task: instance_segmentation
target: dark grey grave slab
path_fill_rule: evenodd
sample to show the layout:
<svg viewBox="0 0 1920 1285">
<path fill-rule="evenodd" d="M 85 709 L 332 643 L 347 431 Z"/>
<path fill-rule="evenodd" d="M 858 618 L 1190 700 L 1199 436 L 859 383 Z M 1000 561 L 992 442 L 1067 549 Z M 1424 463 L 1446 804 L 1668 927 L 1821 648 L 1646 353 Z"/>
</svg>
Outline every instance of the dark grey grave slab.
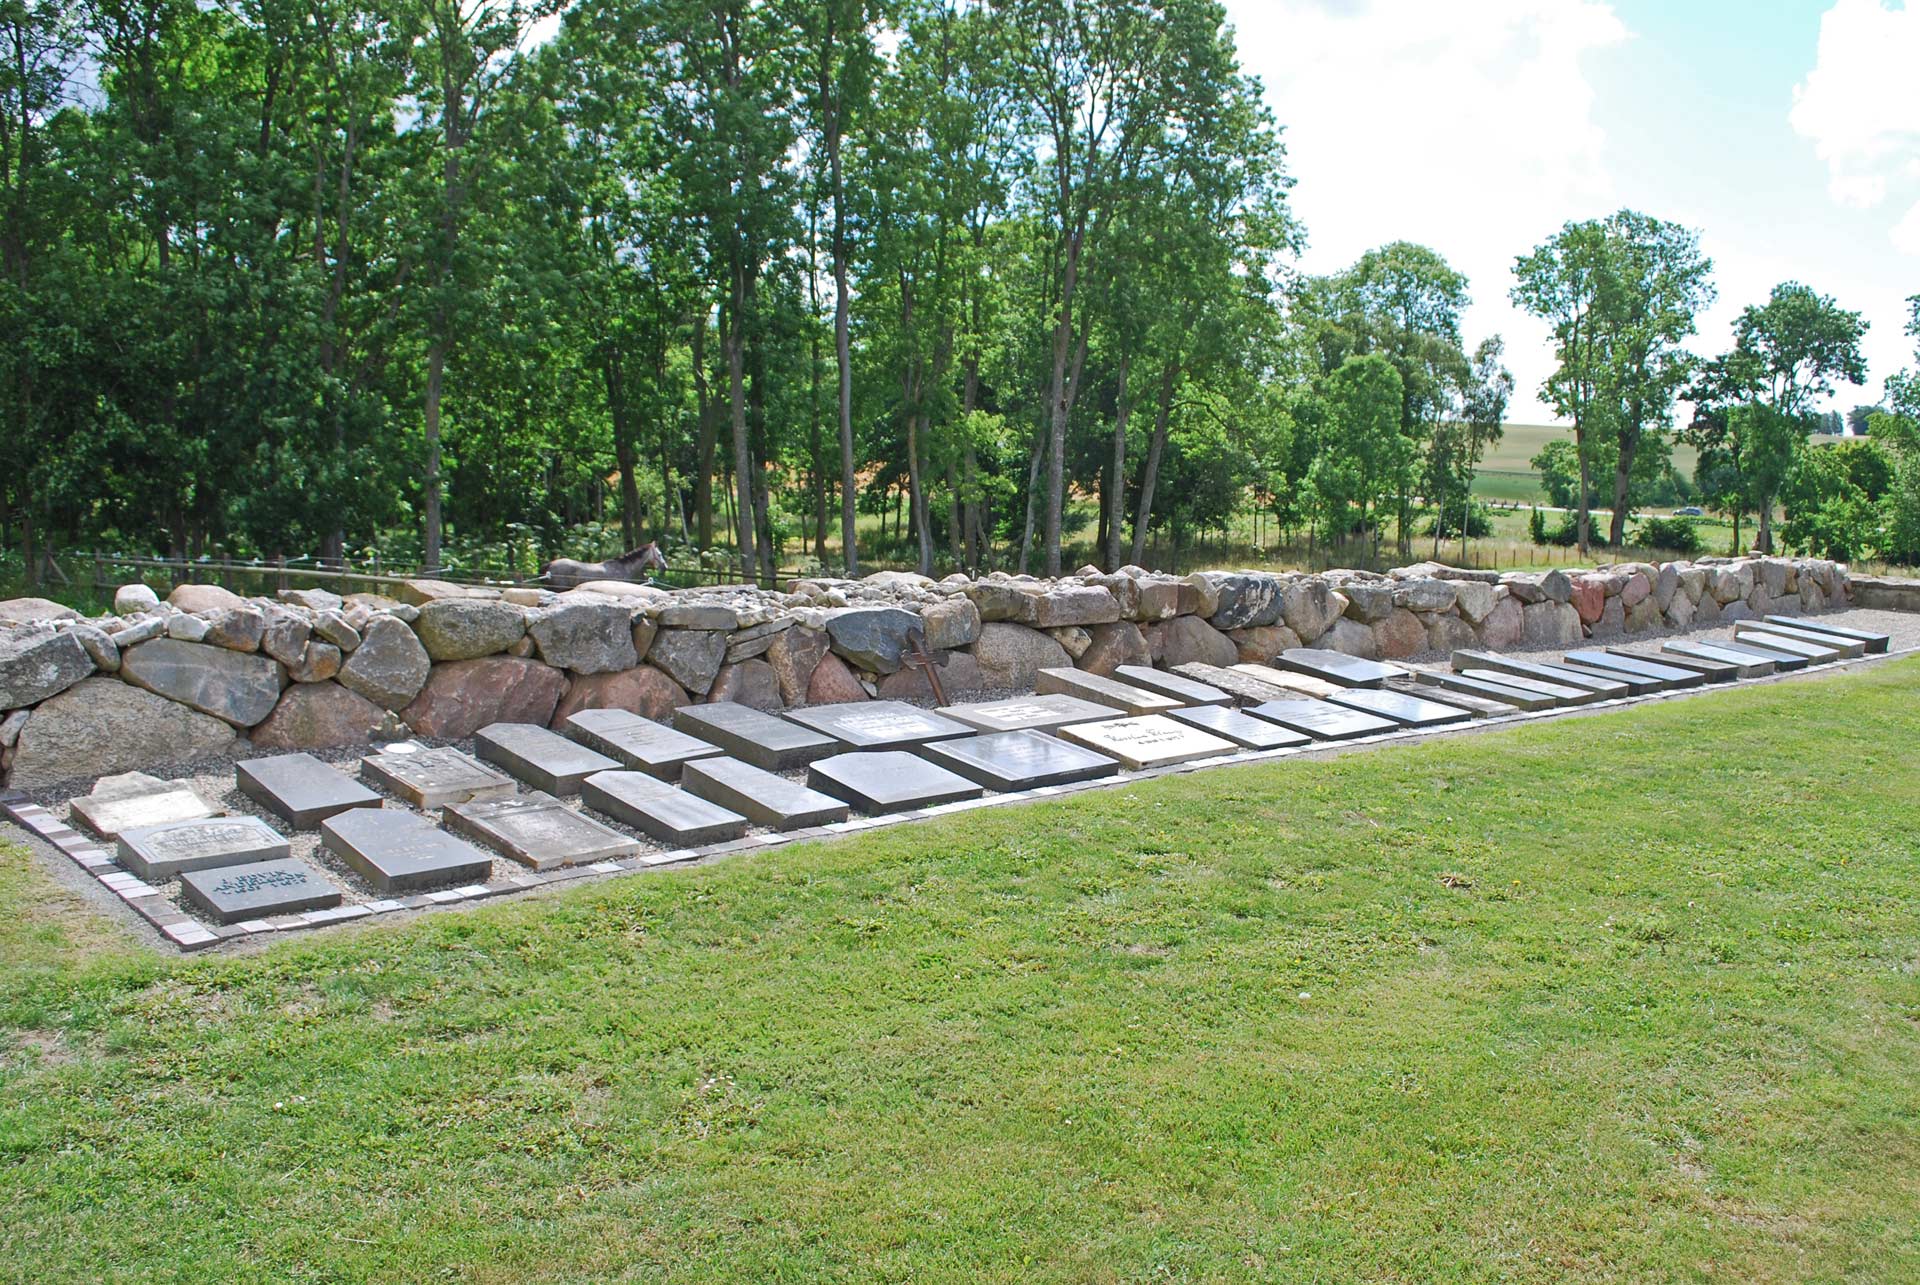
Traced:
<svg viewBox="0 0 1920 1285">
<path fill-rule="evenodd" d="M 1763 647 L 1756 643 L 1734 640 L 1715 640 L 1710 644 L 1723 650 L 1746 655 L 1757 661 L 1771 661 L 1779 671 L 1791 671 L 1807 668 L 1810 662 L 1807 658 L 1796 654 Z"/>
<path fill-rule="evenodd" d="M 537 789 L 560 796 L 578 794 L 582 780 L 597 772 L 616 769 L 620 765 L 610 758 L 541 726 L 521 723 L 494 723 L 475 732 L 474 743 L 477 756 L 501 767 L 515 777 Z"/>
<path fill-rule="evenodd" d="M 744 816 L 755 823 L 779 830 L 791 830 L 847 820 L 850 811 L 846 803 L 747 763 L 725 756 L 688 762 L 683 771 L 683 785 L 698 796 Z"/>
<path fill-rule="evenodd" d="M 320 827 L 324 845 L 377 890 L 384 893 L 409 892 L 451 884 L 485 881 L 493 863 L 490 855 L 466 841 L 445 832 L 418 814 L 396 809 L 351 809 L 324 820 Z"/>
<path fill-rule="evenodd" d="M 1383 688 L 1379 689 L 1354 689 L 1330 697 L 1328 702 L 1382 718 L 1409 728 L 1427 728 L 1470 722 L 1474 715 L 1459 707 Z"/>
<path fill-rule="evenodd" d="M 1072 696 L 1134 716 L 1169 712 L 1183 703 L 1174 698 L 1133 686 L 1118 680 L 1070 667 L 1050 667 L 1037 671 L 1035 689 L 1037 694 Z"/>
<path fill-rule="evenodd" d="M 1611 655 L 1692 671 L 1703 675 L 1707 683 L 1732 682 L 1740 678 L 1738 666 L 1727 662 L 1710 660 L 1695 656 L 1684 656 L 1669 652 L 1648 654 L 1621 647 L 1610 647 L 1605 650 Z"/>
<path fill-rule="evenodd" d="M 941 707 L 939 713 L 983 732 L 998 732 L 1018 730 L 1048 731 L 1072 724 L 1119 717 L 1119 711 L 1077 697 L 1052 694 Z"/>
<path fill-rule="evenodd" d="M 562 724 L 563 733 L 591 749 L 618 761 L 624 768 L 647 773 L 667 781 L 678 781 L 683 763 L 694 759 L 715 756 L 724 752 L 716 745 L 624 709 L 591 709 L 572 714 Z"/>
<path fill-rule="evenodd" d="M 1242 711 L 1218 706 L 1198 706 L 1168 711 L 1168 717 L 1224 738 L 1246 748 L 1263 750 L 1295 747 L 1310 743 L 1313 738 L 1271 722 L 1256 718 Z"/>
<path fill-rule="evenodd" d="M 974 729 L 951 718 L 901 702 L 879 700 L 813 706 L 787 711 L 787 718 L 831 739 L 846 750 L 882 750 L 906 748 L 930 741 L 970 736 Z"/>
<path fill-rule="evenodd" d="M 748 824 L 745 816 L 641 771 L 609 771 L 590 776 L 583 785 L 582 796 L 587 806 L 641 831 L 657 841 L 677 847 L 723 842 L 739 838 Z"/>
<path fill-rule="evenodd" d="M 1272 701 L 1248 708 L 1247 713 L 1322 740 L 1345 740 L 1397 730 L 1399 725 L 1389 719 L 1315 699 L 1303 699 L 1295 701 Z"/>
<path fill-rule="evenodd" d="M 1804 657 L 1812 666 L 1833 663 L 1843 658 L 1844 653 L 1838 646 L 1804 641 L 1785 634 L 1772 632 L 1765 626 L 1752 626 L 1742 623 L 1735 626 L 1735 642 Z"/>
<path fill-rule="evenodd" d="M 380 808 L 380 796 L 310 753 L 290 753 L 240 762 L 236 766 L 236 778 L 241 791 L 298 829 L 312 829 L 326 819 L 349 810 Z"/>
<path fill-rule="evenodd" d="M 997 791 L 1012 792 L 1092 780 L 1116 774 L 1121 765 L 1112 758 L 1037 731 L 1016 730 L 922 745 L 918 751 L 922 756 L 978 784 Z"/>
<path fill-rule="evenodd" d="M 188 871 L 290 858 L 291 843 L 262 820 L 248 815 L 179 821 L 127 829 L 118 835 L 118 862 L 146 882 L 161 882 Z"/>
<path fill-rule="evenodd" d="M 1735 626 L 1736 637 L 1748 633 L 1777 636 L 1838 651 L 1844 658 L 1857 658 L 1866 654 L 1866 644 L 1858 640 L 1801 628 L 1793 625 L 1779 624 L 1769 620 L 1764 622 L 1741 622 Z"/>
<path fill-rule="evenodd" d="M 1554 697 L 1561 705 L 1591 704 L 1603 698 L 1601 693 L 1579 687 L 1490 670 L 1469 669 L 1461 672 L 1462 676 L 1490 682 Z"/>
<path fill-rule="evenodd" d="M 1661 651 L 1685 658 L 1697 658 L 1733 665 L 1740 680 L 1763 677 L 1773 674 L 1777 667 L 1775 662 L 1746 651 L 1736 651 L 1715 643 L 1684 640 L 1676 640 L 1663 643 Z"/>
<path fill-rule="evenodd" d="M 1453 691 L 1499 701 L 1516 709 L 1529 712 L 1553 709 L 1564 703 L 1535 689 L 1530 691 L 1502 683 L 1478 679 L 1455 673 L 1433 670 L 1421 670 L 1416 675 L 1420 681 Z"/>
<path fill-rule="evenodd" d="M 1069 725 L 1058 730 L 1061 737 L 1116 759 L 1132 771 L 1172 765 L 1234 752 L 1238 747 L 1230 741 L 1160 714 Z"/>
<path fill-rule="evenodd" d="M 1456 671 L 1479 669 L 1582 688 L 1600 693 L 1603 698 L 1625 697 L 1631 693 L 1631 685 L 1621 678 L 1598 676 L 1592 673 L 1507 657 L 1492 653 L 1469 650 L 1454 650 L 1449 661 Z"/>
<path fill-rule="evenodd" d="M 455 804 L 513 795 L 517 787 L 512 779 L 467 754 L 449 747 L 384 752 L 362 758 L 362 775 L 407 802 L 424 809 L 438 809 Z"/>
<path fill-rule="evenodd" d="M 318 869 L 300 859 L 283 858 L 273 860 L 183 872 L 181 879 L 182 899 L 218 925 L 332 907 L 341 903 L 342 893 Z"/>
<path fill-rule="evenodd" d="M 448 829 L 482 842 L 522 864 L 540 870 L 618 859 L 639 854 L 639 842 L 571 809 L 557 798 L 539 791 L 527 794 L 456 804 L 445 809 L 444 818 Z"/>
<path fill-rule="evenodd" d="M 1629 695 L 1638 696 L 1668 690 L 1672 684 L 1659 680 L 1651 679 L 1619 669 L 1605 669 L 1569 661 L 1564 661 L 1547 667 L 1571 675 L 1584 677 L 1594 680 L 1615 682 L 1616 686 L 1610 695 Z"/>
<path fill-rule="evenodd" d="M 139 772 L 100 779 L 88 795 L 70 800 L 71 816 L 99 837 L 112 840 L 128 829 L 176 821 L 203 819 L 218 815 L 223 810 L 202 798 L 183 782 L 165 781 Z"/>
<path fill-rule="evenodd" d="M 718 746 L 737 760 L 770 772 L 790 771 L 838 750 L 835 740 L 803 726 L 735 702 L 719 702 L 683 707 L 675 712 L 675 728 Z"/>
<path fill-rule="evenodd" d="M 1444 689 L 1411 676 L 1405 679 L 1391 680 L 1382 690 L 1393 691 L 1418 698 L 1445 704 L 1458 709 L 1474 718 L 1503 717 L 1513 715 L 1515 707 L 1505 702 L 1456 690 Z"/>
<path fill-rule="evenodd" d="M 1826 622 L 1810 617 L 1791 617 L 1770 615 L 1764 618 L 1771 623 L 1791 624 L 1799 628 L 1860 642 L 1864 645 L 1868 653 L 1882 654 L 1888 651 L 1890 644 L 1890 635 L 1861 630 Z"/>
<path fill-rule="evenodd" d="M 1290 648 L 1274 658 L 1273 665 L 1277 668 L 1299 672 L 1347 687 L 1379 687 L 1389 678 L 1403 676 L 1407 671 L 1400 667 L 1350 656 L 1339 652 L 1317 648 Z"/>
<path fill-rule="evenodd" d="M 914 754 L 896 751 L 853 751 L 819 760 L 808 767 L 809 787 L 849 803 L 862 812 L 875 816 L 981 797 L 984 791 L 978 784 Z"/>
<path fill-rule="evenodd" d="M 1174 672 L 1140 665 L 1119 665 L 1114 670 L 1114 677 L 1135 687 L 1154 692 L 1174 699 L 1184 706 L 1230 706 L 1235 702 L 1230 694 L 1218 688 Z"/>
</svg>

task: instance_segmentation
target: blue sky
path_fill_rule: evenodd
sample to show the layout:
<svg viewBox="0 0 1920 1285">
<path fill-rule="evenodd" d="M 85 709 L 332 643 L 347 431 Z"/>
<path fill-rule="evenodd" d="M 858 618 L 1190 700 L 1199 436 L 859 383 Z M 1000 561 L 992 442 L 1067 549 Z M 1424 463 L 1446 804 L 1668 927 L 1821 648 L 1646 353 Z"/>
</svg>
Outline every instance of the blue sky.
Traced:
<svg viewBox="0 0 1920 1285">
<path fill-rule="evenodd" d="M 1428 243 L 1471 277 L 1475 302 L 1467 317 L 1468 342 L 1501 332 L 1519 385 L 1513 420 L 1548 420 L 1535 392 L 1552 365 L 1545 329 L 1507 304 L 1511 261 L 1566 222 L 1628 206 L 1696 228 L 1715 263 L 1720 300 L 1703 318 L 1695 350 L 1715 354 L 1729 344 L 1732 318 L 1782 280 L 1802 280 L 1868 317 L 1868 384 L 1839 390 L 1836 407 L 1877 400 L 1886 376 L 1913 362 L 1914 341 L 1905 336 L 1906 296 L 1920 292 L 1920 3 L 1888 0 L 1225 0 L 1247 70 L 1260 75 L 1288 139 L 1309 246 L 1303 266 L 1318 273 L 1345 265 L 1370 246 L 1401 238 Z"/>
</svg>

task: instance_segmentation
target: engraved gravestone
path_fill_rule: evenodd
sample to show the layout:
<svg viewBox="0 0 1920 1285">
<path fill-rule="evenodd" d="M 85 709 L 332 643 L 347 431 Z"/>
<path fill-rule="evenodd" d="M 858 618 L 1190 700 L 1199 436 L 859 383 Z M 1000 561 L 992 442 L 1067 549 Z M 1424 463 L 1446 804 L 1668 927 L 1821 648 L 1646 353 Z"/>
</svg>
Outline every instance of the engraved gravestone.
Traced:
<svg viewBox="0 0 1920 1285">
<path fill-rule="evenodd" d="M 184 872 L 180 877 L 183 901 L 216 923 L 224 924 L 331 907 L 340 904 L 343 894 L 309 863 L 295 859 L 274 860 Z"/>
<path fill-rule="evenodd" d="M 1407 671 L 1397 666 L 1363 659 L 1332 650 L 1302 647 L 1284 650 L 1273 662 L 1276 668 L 1296 671 L 1347 687 L 1380 687 L 1386 679 L 1403 675 Z"/>
<path fill-rule="evenodd" d="M 1059 736 L 1117 759 L 1131 770 L 1150 769 L 1233 752 L 1238 748 L 1229 741 L 1159 714 L 1094 723 L 1083 723 L 1061 728 Z"/>
<path fill-rule="evenodd" d="M 288 858 L 292 854 L 289 840 L 252 815 L 179 821 L 131 828 L 119 833 L 118 862 L 146 882 L 161 882 L 188 871 Z"/>
<path fill-rule="evenodd" d="M 596 774 L 583 782 L 582 797 L 587 806 L 644 833 L 659 842 L 679 846 L 695 846 L 737 839 L 748 825 L 745 816 L 645 773 L 636 771 L 610 771 Z"/>
<path fill-rule="evenodd" d="M 586 776 L 619 767 L 615 761 L 587 747 L 538 725 L 519 723 L 494 723 L 475 732 L 475 754 L 538 790 L 557 795 L 577 794 Z"/>
<path fill-rule="evenodd" d="M 1059 694 L 1073 696 L 1134 716 L 1161 713 L 1180 707 L 1182 702 L 1174 698 L 1139 688 L 1117 680 L 1071 667 L 1049 667 L 1038 671 L 1035 689 L 1037 694 Z"/>
<path fill-rule="evenodd" d="M 820 759 L 808 767 L 808 785 L 814 789 L 850 803 L 863 812 L 876 815 L 903 811 L 981 797 L 983 787 L 940 766 L 905 751 L 855 751 Z"/>
<path fill-rule="evenodd" d="M 240 790 L 299 829 L 311 829 L 328 818 L 348 810 L 380 808 L 380 796 L 309 753 L 292 753 L 244 761 L 236 765 L 236 776 Z"/>
<path fill-rule="evenodd" d="M 1114 759 L 1038 731 L 1022 729 L 924 745 L 919 751 L 922 756 L 980 785 L 1003 793 L 1091 780 L 1116 774 L 1121 766 Z"/>
<path fill-rule="evenodd" d="M 880 750 L 903 749 L 926 742 L 972 735 L 973 729 L 948 717 L 897 701 L 869 701 L 813 706 L 789 711 L 785 717 L 833 739 L 838 746 L 850 750 Z"/>
<path fill-rule="evenodd" d="M 675 711 L 675 728 L 712 743 L 737 760 L 769 772 L 790 771 L 836 751 L 838 745 L 832 738 L 741 703 L 727 701 L 683 707 Z"/>
<path fill-rule="evenodd" d="M 469 883 L 487 878 L 491 868 L 491 856 L 473 845 L 441 830 L 421 815 L 399 809 L 354 809 L 326 819 L 320 827 L 324 845 L 376 889 L 384 893 L 406 892 L 453 883 Z"/>
<path fill-rule="evenodd" d="M 167 782 L 140 772 L 99 779 L 89 795 L 71 800 L 72 817 L 101 838 L 112 840 L 125 830 L 183 820 L 203 819 L 218 815 L 223 810 L 207 802 L 183 782 Z"/>
<path fill-rule="evenodd" d="M 1168 717 L 1225 738 L 1243 747 L 1260 750 L 1290 748 L 1310 743 L 1312 738 L 1274 723 L 1259 719 L 1240 711 L 1214 706 L 1203 706 L 1169 711 Z"/>
<path fill-rule="evenodd" d="M 683 785 L 698 796 L 744 816 L 755 823 L 781 831 L 847 820 L 849 809 L 846 803 L 747 763 L 728 757 L 697 760 L 686 765 L 683 774 Z"/>
<path fill-rule="evenodd" d="M 635 840 L 573 810 L 553 796 L 540 792 L 454 804 L 445 809 L 444 816 L 449 830 L 480 841 L 536 871 L 634 856 L 642 846 Z"/>
<path fill-rule="evenodd" d="M 1380 689 L 1351 689 L 1330 697 L 1328 702 L 1382 718 L 1405 727 L 1426 728 L 1469 722 L 1474 717 L 1470 712 L 1456 706 L 1384 688 Z"/>
<path fill-rule="evenodd" d="M 447 747 L 400 752 L 387 752 L 362 759 L 362 774 L 405 801 L 424 809 L 437 809 L 460 803 L 511 796 L 517 788 L 512 779 L 463 752 Z"/>
<path fill-rule="evenodd" d="M 1399 725 L 1389 719 L 1315 699 L 1267 702 L 1247 709 L 1249 714 L 1322 740 L 1347 740 L 1395 730 Z"/>
<path fill-rule="evenodd" d="M 1116 718 L 1119 711 L 1077 697 L 1055 694 L 1015 698 L 942 707 L 938 713 L 983 732 L 999 732 L 1019 730 L 1049 731 L 1069 724 Z"/>
<path fill-rule="evenodd" d="M 1114 677 L 1128 684 L 1172 698 L 1187 707 L 1207 705 L 1232 706 L 1234 697 L 1221 689 L 1177 673 L 1141 665 L 1120 665 L 1113 670 Z"/>
<path fill-rule="evenodd" d="M 624 768 L 649 774 L 667 781 L 678 781 L 685 761 L 722 754 L 720 747 L 625 709 L 593 709 L 577 711 L 566 719 L 561 729 L 567 736 L 620 763 Z"/>
</svg>

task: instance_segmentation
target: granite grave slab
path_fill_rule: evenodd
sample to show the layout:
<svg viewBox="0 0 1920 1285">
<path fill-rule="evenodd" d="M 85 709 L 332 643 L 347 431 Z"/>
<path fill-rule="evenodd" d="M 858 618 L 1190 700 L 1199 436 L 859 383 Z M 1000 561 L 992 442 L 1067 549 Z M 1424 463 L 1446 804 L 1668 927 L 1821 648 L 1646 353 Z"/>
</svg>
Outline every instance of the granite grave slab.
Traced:
<svg viewBox="0 0 1920 1285">
<path fill-rule="evenodd" d="M 1751 641 L 1717 640 L 1710 644 L 1724 651 L 1745 655 L 1757 661 L 1773 662 L 1777 671 L 1792 671 L 1807 668 L 1810 662 L 1805 656 L 1764 647 Z"/>
<path fill-rule="evenodd" d="M 1599 676 L 1553 665 L 1526 661 L 1492 653 L 1469 650 L 1456 650 L 1451 653 L 1450 663 L 1457 672 L 1476 668 L 1582 688 L 1600 693 L 1604 699 L 1631 695 L 1631 686 L 1623 679 Z"/>
<path fill-rule="evenodd" d="M 188 820 L 130 828 L 120 832 L 116 849 L 119 863 L 144 881 L 158 884 L 188 871 L 285 859 L 292 855 L 289 840 L 252 815 Z"/>
<path fill-rule="evenodd" d="M 1289 748 L 1311 743 L 1311 737 L 1241 711 L 1217 706 L 1196 706 L 1169 711 L 1167 716 L 1233 742 L 1242 747 L 1261 750 Z"/>
<path fill-rule="evenodd" d="M 1304 647 L 1287 649 L 1273 660 L 1275 668 L 1302 673 L 1347 687 L 1379 687 L 1389 678 L 1403 676 L 1408 671 L 1398 666 L 1363 659 L 1326 649 Z"/>
<path fill-rule="evenodd" d="M 1295 671 L 1284 671 L 1268 665 L 1252 662 L 1241 662 L 1232 667 L 1234 671 L 1277 688 L 1281 694 L 1267 699 L 1294 699 L 1304 696 L 1316 699 L 1325 699 L 1335 692 L 1349 689 L 1346 685 L 1332 682 Z"/>
<path fill-rule="evenodd" d="M 224 925 L 271 916 L 328 908 L 340 904 L 343 894 L 317 868 L 300 859 L 284 858 L 244 864 L 188 871 L 180 875 L 183 900 L 213 922 Z"/>
<path fill-rule="evenodd" d="M 1735 626 L 1735 642 L 1744 645 L 1751 645 L 1806 658 L 1812 666 L 1833 663 L 1843 658 L 1844 652 L 1837 646 L 1824 643 L 1813 643 L 1787 634 L 1774 631 L 1775 627 L 1757 626 L 1743 622 Z"/>
<path fill-rule="evenodd" d="M 829 738 L 845 750 L 887 750 L 907 748 L 930 741 L 974 735 L 974 728 L 940 714 L 897 701 L 877 700 L 813 706 L 788 711 L 785 717 Z"/>
<path fill-rule="evenodd" d="M 1247 713 L 1321 740 L 1346 740 L 1398 730 L 1399 724 L 1389 719 L 1320 700 L 1303 699 L 1268 702 L 1248 708 Z"/>
<path fill-rule="evenodd" d="M 1496 671 L 1474 668 L 1461 671 L 1462 676 L 1496 683 L 1509 687 L 1551 696 L 1562 704 L 1569 705 L 1591 704 L 1604 698 L 1602 694 L 1589 689 Z"/>
<path fill-rule="evenodd" d="M 1176 700 L 1183 706 L 1232 706 L 1233 696 L 1218 688 L 1172 671 L 1155 669 L 1149 666 L 1127 664 L 1118 666 L 1113 671 L 1116 678 L 1135 687 L 1154 692 Z"/>
<path fill-rule="evenodd" d="M 1118 717 L 1118 711 L 1077 697 L 1054 694 L 964 704 L 942 707 L 939 713 L 983 732 L 1026 730 L 1047 731 L 1071 724 Z"/>
<path fill-rule="evenodd" d="M 1038 731 L 1024 729 L 927 744 L 917 750 L 924 757 L 980 785 L 1003 793 L 1092 780 L 1116 774 L 1121 766 L 1114 759 Z"/>
<path fill-rule="evenodd" d="M 837 741 L 814 730 L 739 703 L 728 701 L 682 707 L 674 713 L 675 728 L 720 747 L 726 754 L 748 765 L 770 772 L 790 771 L 837 751 Z"/>
<path fill-rule="evenodd" d="M 236 780 L 241 791 L 298 829 L 312 829 L 331 816 L 353 809 L 378 809 L 381 805 L 380 796 L 310 753 L 298 752 L 242 761 L 236 765 Z"/>
<path fill-rule="evenodd" d="M 1470 694 L 1464 691 L 1440 688 L 1411 675 L 1405 679 L 1390 680 L 1382 690 L 1392 691 L 1422 699 L 1433 700 L 1459 709 L 1476 719 L 1507 717 L 1513 715 L 1515 707 L 1502 701 Z"/>
<path fill-rule="evenodd" d="M 678 781 L 685 761 L 723 754 L 721 747 L 624 709 L 590 709 L 573 713 L 563 722 L 562 733 L 591 749 L 617 761 L 623 768 L 643 772 L 667 781 Z"/>
<path fill-rule="evenodd" d="M 1703 686 L 1706 680 L 1703 675 L 1662 663 L 1655 658 L 1628 656 L 1610 651 L 1590 649 L 1570 652 L 1565 655 L 1569 663 L 1582 665 L 1605 672 L 1616 672 L 1660 685 L 1659 690 L 1673 690 Z"/>
<path fill-rule="evenodd" d="M 1457 706 L 1384 688 L 1378 689 L 1352 689 L 1329 698 L 1329 702 L 1375 716 L 1409 728 L 1428 728 L 1471 722 L 1474 714 Z"/>
<path fill-rule="evenodd" d="M 453 832 L 473 838 L 531 868 L 542 870 L 636 856 L 642 848 L 639 842 L 573 810 L 558 799 L 541 791 L 526 794 L 454 804 L 443 812 L 447 827 Z"/>
<path fill-rule="evenodd" d="M 1866 654 L 1866 644 L 1862 641 L 1769 621 L 1763 622 L 1742 621 L 1735 626 L 1736 637 L 1746 633 L 1774 635 L 1835 650 L 1844 658 L 1857 658 Z"/>
<path fill-rule="evenodd" d="M 1132 771 L 1170 765 L 1235 752 L 1238 747 L 1232 742 L 1160 714 L 1078 724 L 1060 728 L 1058 734 L 1063 738 L 1116 759 Z"/>
<path fill-rule="evenodd" d="M 563 796 L 579 793 L 582 780 L 594 773 L 619 768 L 618 762 L 546 728 L 526 723 L 494 723 L 474 733 L 476 755 L 538 790 Z"/>
<path fill-rule="evenodd" d="M 808 783 L 811 788 L 847 802 L 868 815 L 882 815 L 981 797 L 984 792 L 981 786 L 937 764 L 903 750 L 884 751 L 856 751 L 827 757 L 808 766 Z"/>
<path fill-rule="evenodd" d="M 1548 667 L 1576 676 L 1599 680 L 1613 680 L 1626 689 L 1621 694 L 1637 696 L 1668 690 L 1670 685 L 1660 680 L 1649 678 L 1617 668 L 1603 668 L 1565 659 Z"/>
<path fill-rule="evenodd" d="M 1556 708 L 1564 703 L 1536 690 L 1528 691 L 1502 683 L 1472 678 L 1462 674 L 1436 670 L 1420 670 L 1415 675 L 1422 682 L 1455 692 L 1498 701 L 1518 710 L 1532 712 Z"/>
<path fill-rule="evenodd" d="M 1067 666 L 1043 668 L 1037 672 L 1035 690 L 1037 694 L 1072 696 L 1134 716 L 1167 712 L 1182 705 L 1179 700 L 1094 673 Z"/>
<path fill-rule="evenodd" d="M 513 795 L 517 788 L 513 780 L 469 755 L 448 746 L 382 753 L 362 758 L 362 776 L 416 807 L 432 810 L 456 804 Z"/>
<path fill-rule="evenodd" d="M 698 796 L 744 816 L 756 824 L 779 830 L 790 830 L 845 821 L 850 813 L 847 803 L 740 760 L 724 757 L 690 761 L 683 770 L 683 786 Z"/>
<path fill-rule="evenodd" d="M 1673 640 L 1662 644 L 1662 651 L 1683 658 L 1698 658 L 1733 665 L 1738 678 L 1749 679 L 1768 676 L 1774 673 L 1777 667 L 1775 662 L 1745 651 L 1736 651 L 1711 642 L 1699 642 L 1688 640 Z"/>
<path fill-rule="evenodd" d="M 1890 635 L 1861 630 L 1808 617 L 1794 617 L 1770 615 L 1764 618 L 1770 623 L 1792 624 L 1797 627 L 1862 643 L 1868 653 L 1883 654 L 1888 651 L 1890 644 Z"/>
<path fill-rule="evenodd" d="M 223 810 L 205 800 L 185 783 L 165 781 L 143 773 L 131 773 L 100 779 L 89 794 L 70 801 L 72 817 L 100 838 L 114 841 L 125 830 L 177 821 L 204 819 L 220 815 Z"/>
<path fill-rule="evenodd" d="M 1617 646 L 1605 648 L 1608 654 L 1692 671 L 1703 675 L 1707 683 L 1733 682 L 1739 679 L 1739 667 L 1729 662 L 1711 660 L 1696 656 L 1685 656 L 1670 652 L 1648 654 Z"/>
<path fill-rule="evenodd" d="M 644 772 L 623 770 L 597 773 L 583 784 L 582 797 L 587 806 L 670 846 L 683 847 L 730 841 L 741 836 L 748 824 L 747 817 Z"/>
<path fill-rule="evenodd" d="M 410 892 L 447 885 L 485 881 L 491 870 L 492 856 L 472 844 L 442 830 L 420 814 L 396 809 L 350 809 L 320 822 L 323 845 L 381 893 Z"/>
</svg>

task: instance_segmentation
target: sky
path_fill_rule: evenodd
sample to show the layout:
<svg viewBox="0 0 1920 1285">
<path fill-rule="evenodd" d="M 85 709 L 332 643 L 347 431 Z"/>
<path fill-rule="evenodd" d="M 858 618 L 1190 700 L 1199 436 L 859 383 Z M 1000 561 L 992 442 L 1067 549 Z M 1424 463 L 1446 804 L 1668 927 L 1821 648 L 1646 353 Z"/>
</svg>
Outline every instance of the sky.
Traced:
<svg viewBox="0 0 1920 1285">
<path fill-rule="evenodd" d="M 1570 220 L 1600 217 L 1626 206 L 1697 230 L 1719 293 L 1689 346 L 1706 356 L 1726 350 L 1737 315 L 1788 279 L 1809 285 L 1867 318 L 1868 382 L 1836 391 L 1834 409 L 1879 401 L 1885 377 L 1916 363 L 1905 298 L 1920 293 L 1920 52 L 1920 0 L 1802 0 L 1225 0 L 1245 70 L 1260 77 L 1288 145 L 1295 209 L 1308 233 L 1302 268 L 1318 274 L 1347 266 L 1368 248 L 1401 239 L 1430 245 L 1470 278 L 1473 302 L 1463 321 L 1469 348 L 1490 333 L 1503 335 L 1517 386 L 1510 422 L 1552 422 L 1537 392 L 1553 366 L 1548 329 L 1510 305 L 1511 264 Z"/>
</svg>

